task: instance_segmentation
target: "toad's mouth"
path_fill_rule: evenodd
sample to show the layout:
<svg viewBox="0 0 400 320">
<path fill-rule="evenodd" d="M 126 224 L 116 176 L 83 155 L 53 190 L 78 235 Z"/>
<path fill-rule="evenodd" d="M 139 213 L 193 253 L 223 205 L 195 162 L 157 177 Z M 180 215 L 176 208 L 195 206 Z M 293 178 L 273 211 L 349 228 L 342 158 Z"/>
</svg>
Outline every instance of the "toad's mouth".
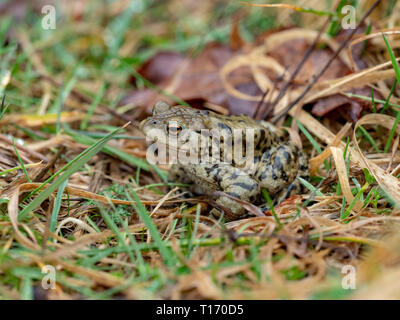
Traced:
<svg viewBox="0 0 400 320">
<path fill-rule="evenodd" d="M 220 156 L 213 155 L 208 153 L 209 154 L 202 153 L 199 149 L 192 147 L 182 145 L 176 146 L 164 142 L 160 140 L 155 142 L 157 143 L 157 146 L 164 148 L 165 148 L 166 154 L 175 154 L 182 155 L 186 157 L 193 157 L 202 159 L 206 162 L 212 161 L 212 163 L 220 163 L 224 161 L 221 161 Z"/>
</svg>

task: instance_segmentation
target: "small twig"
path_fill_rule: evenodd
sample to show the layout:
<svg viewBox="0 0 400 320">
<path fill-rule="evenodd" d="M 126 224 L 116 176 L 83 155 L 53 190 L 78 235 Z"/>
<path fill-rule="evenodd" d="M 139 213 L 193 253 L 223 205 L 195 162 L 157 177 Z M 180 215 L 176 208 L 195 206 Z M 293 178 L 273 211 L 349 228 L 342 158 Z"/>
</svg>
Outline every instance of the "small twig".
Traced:
<svg viewBox="0 0 400 320">
<path fill-rule="evenodd" d="M 41 182 L 43 178 L 49 171 L 53 166 L 57 160 L 65 150 L 66 149 L 65 146 L 61 146 L 61 148 L 59 148 L 57 152 L 41 171 L 33 178 L 33 181 L 37 182 Z"/>
<path fill-rule="evenodd" d="M 284 75 L 287 73 L 287 69 L 285 66 L 285 70 L 278 76 L 274 79 L 272 90 L 267 89 L 264 93 L 260 102 L 258 106 L 257 107 L 257 111 L 254 117 L 255 119 L 260 120 L 265 119 L 266 116 L 260 118 L 260 114 L 264 114 L 268 115 L 272 109 L 271 106 L 270 101 L 272 97 L 272 93 L 276 90 L 278 82 L 283 79 Z M 268 97 L 267 101 L 264 104 L 264 100 Z M 261 108 L 262 105 L 265 105 L 265 108 Z"/>
<path fill-rule="evenodd" d="M 47 242 L 49 238 L 50 230 L 50 226 L 51 216 L 53 209 L 55 200 L 56 199 L 52 197 L 48 208 L 46 214 L 46 219 L 45 228 L 43 233 L 42 248 L 42 255 L 43 257 L 46 253 L 47 246 Z"/>
<path fill-rule="evenodd" d="M 272 92 L 274 92 L 277 87 L 278 80 L 280 81 L 283 77 L 286 72 L 287 72 L 287 68 L 285 68 L 285 70 L 283 74 L 279 77 L 275 79 L 274 84 L 273 91 L 266 97 L 268 98 L 265 105 L 266 105 L 265 112 L 265 118 L 269 116 L 269 115 L 272 111 L 274 108 L 271 102 L 272 96 Z"/>
<path fill-rule="evenodd" d="M 268 87 L 263 93 L 262 97 L 257 106 L 256 107 L 256 108 L 253 114 L 253 118 L 257 119 L 257 117 L 260 112 L 261 106 L 262 106 L 267 95 L 269 91 Z"/>
<path fill-rule="evenodd" d="M 22 168 L 28 182 L 31 183 L 31 180 L 27 172 L 24 164 L 19 153 L 15 144 L 15 140 L 13 137 L 12 143 L 14 151 L 17 157 L 21 167 Z"/>
</svg>

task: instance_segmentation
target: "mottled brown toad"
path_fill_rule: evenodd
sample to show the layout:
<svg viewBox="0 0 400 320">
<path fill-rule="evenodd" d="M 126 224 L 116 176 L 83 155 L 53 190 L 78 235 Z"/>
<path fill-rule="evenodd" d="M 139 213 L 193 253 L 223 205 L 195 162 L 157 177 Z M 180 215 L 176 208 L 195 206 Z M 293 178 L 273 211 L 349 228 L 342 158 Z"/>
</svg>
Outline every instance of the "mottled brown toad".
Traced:
<svg viewBox="0 0 400 320">
<path fill-rule="evenodd" d="M 187 156 L 189 152 L 195 156 L 184 161 L 178 157 L 170 169 L 169 174 L 170 179 L 176 182 L 192 183 L 203 193 L 212 195 L 217 191 L 221 191 L 233 197 L 257 204 L 262 202 L 261 189 L 265 187 L 276 205 L 290 195 L 302 192 L 303 189 L 298 177 L 308 179 L 309 175 L 308 159 L 298 146 L 293 143 L 284 129 L 280 129 L 264 121 L 256 121 L 246 116 L 227 116 L 204 110 L 198 110 L 183 106 L 170 106 L 163 102 L 158 102 L 153 109 L 153 115 L 142 122 L 141 127 L 145 134 Z M 235 220 L 245 216 L 246 212 L 242 204 L 227 196 L 221 195 L 216 200 L 217 204 L 229 209 L 234 215 L 224 216 L 228 220 Z M 243 159 L 251 157 L 251 166 L 247 161 L 244 165 Z M 155 135 L 150 133 L 155 131 L 159 133 Z M 220 134 L 215 135 L 215 130 Z M 218 211 L 213 210 L 213 215 Z"/>
</svg>

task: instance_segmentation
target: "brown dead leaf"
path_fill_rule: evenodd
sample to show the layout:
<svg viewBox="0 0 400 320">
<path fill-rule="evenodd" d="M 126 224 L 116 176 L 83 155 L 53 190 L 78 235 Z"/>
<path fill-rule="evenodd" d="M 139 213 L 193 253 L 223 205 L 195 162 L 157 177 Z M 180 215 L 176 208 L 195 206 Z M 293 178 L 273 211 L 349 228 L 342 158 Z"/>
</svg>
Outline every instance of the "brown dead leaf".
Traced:
<svg viewBox="0 0 400 320">
<path fill-rule="evenodd" d="M 177 52 L 169 51 L 161 51 L 156 54 L 139 68 L 138 73 L 154 84 L 159 85 L 173 77 L 175 73 L 178 69 L 180 65 L 185 59 L 184 55 Z M 136 85 L 136 80 L 133 76 L 131 79 L 132 84 Z"/>
<path fill-rule="evenodd" d="M 251 110 L 246 101 L 241 99 L 237 100 L 232 98 L 225 89 L 220 77 L 219 71 L 229 59 L 236 55 L 237 51 L 230 48 L 229 45 L 214 43 L 210 43 L 205 48 L 200 55 L 192 59 L 185 60 L 180 54 L 163 52 L 150 59 L 139 71 L 145 78 L 151 81 L 160 88 L 181 99 L 200 107 L 205 102 L 207 102 L 227 108 L 232 106 L 232 110 L 238 113 L 244 113 L 240 108 L 241 103 L 247 104 L 245 110 Z M 120 101 L 120 104 L 125 105 L 130 104 L 143 106 L 149 114 L 155 101 L 161 98 L 169 102 L 173 102 L 169 98 L 163 97 L 153 90 L 149 89 L 142 89 L 131 92 Z M 249 71 L 247 70 L 237 70 L 230 75 L 232 83 L 236 86 L 241 86 L 242 90 L 252 92 L 259 92 Z M 246 114 L 252 114 L 247 111 Z"/>
<path fill-rule="evenodd" d="M 321 98 L 314 104 L 311 111 L 314 115 L 319 116 L 326 116 L 329 112 L 329 118 L 332 119 L 340 117 L 345 119 L 349 121 L 356 122 L 360 117 L 363 110 L 368 108 L 369 110 L 371 107 L 371 103 L 367 101 L 355 98 L 351 98 L 341 94 L 335 94 L 330 96 Z M 367 97 L 371 97 L 371 92 L 369 88 L 365 87 L 361 88 L 356 88 L 350 91 L 350 93 Z M 377 91 L 374 95 L 374 99 L 382 99 L 381 95 Z M 376 104 L 376 108 L 379 109 L 383 106 L 380 104 Z"/>
<path fill-rule="evenodd" d="M 179 84 L 174 94 L 184 100 L 194 100 L 199 99 L 213 103 L 218 105 L 227 106 L 228 93 L 225 90 L 219 75 L 219 71 L 228 60 L 236 54 L 228 45 L 220 44 L 209 44 L 200 55 L 192 60 L 183 73 L 179 80 Z"/>
<path fill-rule="evenodd" d="M 195 107 L 201 108 L 207 103 L 220 106 L 229 110 L 230 114 L 242 114 L 253 116 L 264 91 L 273 89 L 273 83 L 276 87 L 271 94 L 273 98 L 282 86 L 283 81 L 273 82 L 286 71 L 286 75 L 293 72 L 309 47 L 310 41 L 315 35 L 311 30 L 307 32 L 296 28 L 276 32 L 265 37 L 265 45 L 246 49 L 240 48 L 244 43 L 239 34 L 237 21 L 235 21 L 231 35 L 231 45 L 211 43 L 195 58 L 185 58 L 180 53 L 168 52 L 160 52 L 148 61 L 138 70 L 140 74 L 166 92 L 183 100 Z M 344 96 L 339 91 L 330 96 L 326 95 L 308 103 L 314 104 L 311 111 L 314 115 L 323 116 L 335 110 L 340 110 L 330 115 L 355 122 L 360 118 L 362 110 L 371 104 L 359 99 Z M 333 39 L 323 36 L 322 42 L 328 45 L 323 48 L 318 48 L 313 51 L 301 70 L 292 83 L 292 90 L 299 90 L 309 83 L 310 79 L 322 69 L 325 64 L 333 55 L 333 51 L 340 43 L 347 34 L 343 32 Z M 148 114 L 157 100 L 162 99 L 173 102 L 150 89 L 140 89 L 128 94 L 120 103 L 144 107 Z M 320 79 L 320 83 L 347 76 L 352 73 L 350 60 L 347 55 L 343 54 L 334 59 L 330 67 Z M 353 46 L 353 59 L 359 68 L 365 68 L 365 63 L 361 58 L 363 44 L 359 43 Z M 358 88 L 354 86 L 351 92 L 370 97 L 370 88 L 362 86 Z M 290 99 L 288 94 L 280 103 L 288 104 Z"/>
<path fill-rule="evenodd" d="M 310 45 L 308 41 L 302 38 L 285 42 L 272 49 L 270 55 L 275 59 L 283 66 L 287 68 L 289 73 L 292 73 L 300 62 L 304 54 Z M 332 57 L 333 53 L 331 49 L 324 49 L 314 50 L 295 79 L 295 84 L 304 84 L 309 82 L 313 75 L 319 73 L 327 61 Z M 319 80 L 321 81 L 329 79 L 333 79 L 347 75 L 350 71 L 344 63 L 339 59 L 334 59 L 330 67 Z"/>
</svg>

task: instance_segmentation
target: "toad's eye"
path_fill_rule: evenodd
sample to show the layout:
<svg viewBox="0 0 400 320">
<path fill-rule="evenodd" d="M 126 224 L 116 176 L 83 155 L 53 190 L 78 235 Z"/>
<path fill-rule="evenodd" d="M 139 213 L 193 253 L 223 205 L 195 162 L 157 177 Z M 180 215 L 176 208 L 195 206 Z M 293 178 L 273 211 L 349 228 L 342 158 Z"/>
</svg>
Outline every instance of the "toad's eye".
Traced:
<svg viewBox="0 0 400 320">
<path fill-rule="evenodd" d="M 169 122 L 166 128 L 167 133 L 172 135 L 176 135 L 176 136 L 180 134 L 183 129 L 181 125 L 179 123 L 172 121 L 173 122 Z"/>
</svg>

